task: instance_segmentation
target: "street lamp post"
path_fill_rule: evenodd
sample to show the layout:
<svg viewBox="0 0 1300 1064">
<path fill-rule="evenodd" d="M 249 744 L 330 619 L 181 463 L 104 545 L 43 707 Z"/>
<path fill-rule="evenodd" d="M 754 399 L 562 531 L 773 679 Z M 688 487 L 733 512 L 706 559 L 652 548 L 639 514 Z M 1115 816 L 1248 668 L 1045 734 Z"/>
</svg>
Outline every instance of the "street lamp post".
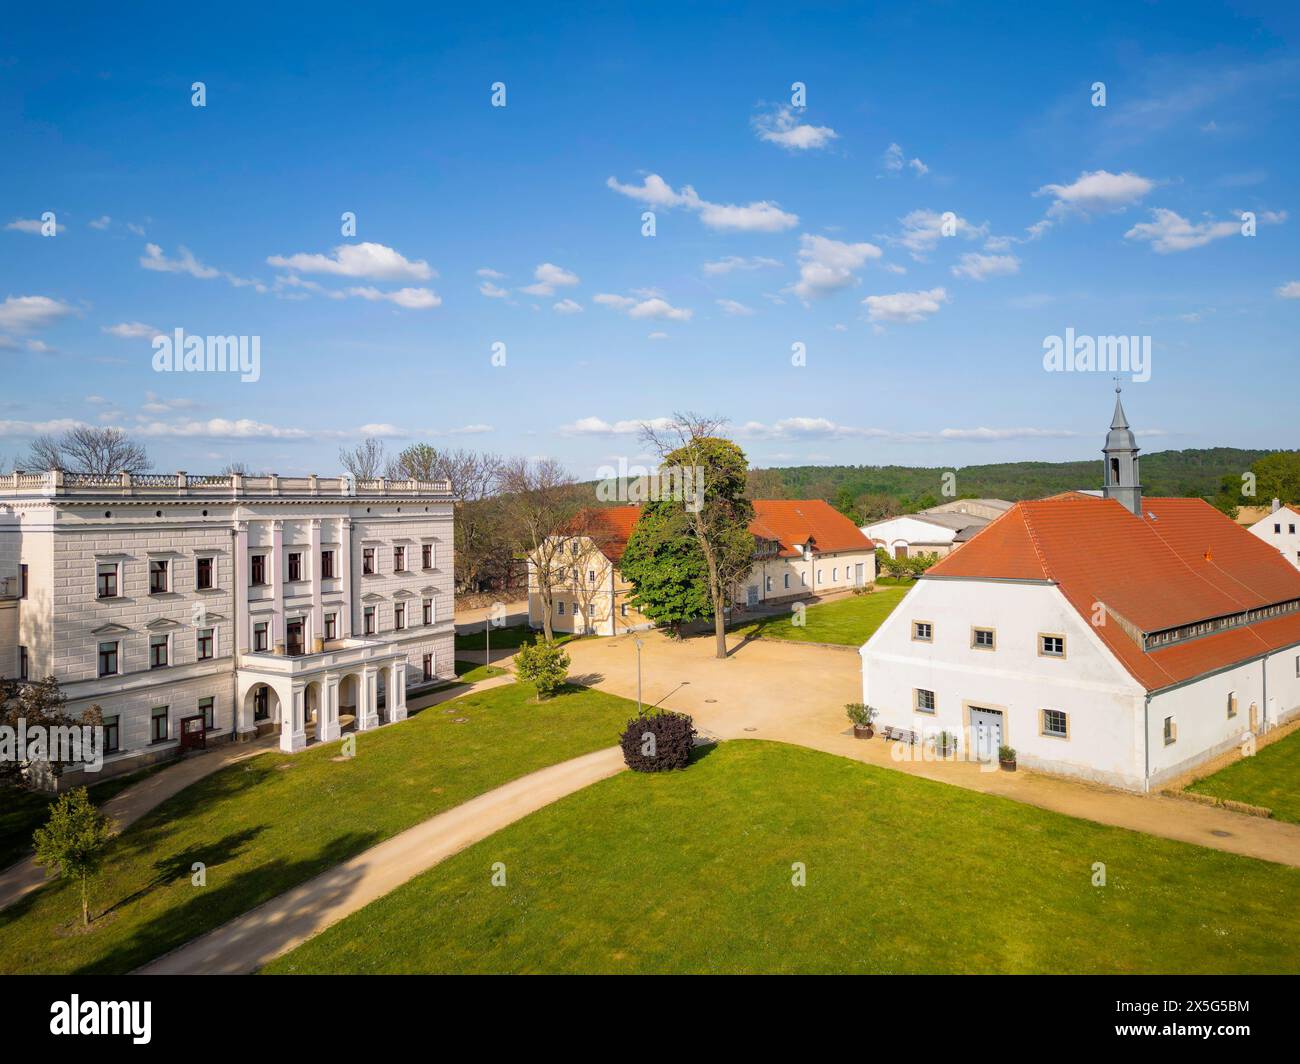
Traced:
<svg viewBox="0 0 1300 1064">
<path fill-rule="evenodd" d="M 490 667 L 490 635 L 491 619 L 490 615 L 485 621 L 485 667 Z"/>
<path fill-rule="evenodd" d="M 633 638 L 637 653 L 637 692 L 638 718 L 642 716 L 642 689 L 641 666 L 641 651 L 643 643 L 639 638 Z"/>
</svg>

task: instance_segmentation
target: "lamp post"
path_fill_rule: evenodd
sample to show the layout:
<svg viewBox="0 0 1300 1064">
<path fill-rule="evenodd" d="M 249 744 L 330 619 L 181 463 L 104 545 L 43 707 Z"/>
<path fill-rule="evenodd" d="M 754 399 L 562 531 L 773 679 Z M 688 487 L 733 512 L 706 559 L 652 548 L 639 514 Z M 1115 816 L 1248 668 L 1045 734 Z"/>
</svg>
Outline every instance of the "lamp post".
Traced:
<svg viewBox="0 0 1300 1064">
<path fill-rule="evenodd" d="M 643 642 L 638 638 L 633 637 L 637 653 L 637 692 L 638 718 L 643 715 L 642 704 L 641 654 Z"/>
<path fill-rule="evenodd" d="M 485 668 L 490 666 L 490 637 L 491 617 L 489 613 L 489 617 L 485 621 Z"/>
</svg>

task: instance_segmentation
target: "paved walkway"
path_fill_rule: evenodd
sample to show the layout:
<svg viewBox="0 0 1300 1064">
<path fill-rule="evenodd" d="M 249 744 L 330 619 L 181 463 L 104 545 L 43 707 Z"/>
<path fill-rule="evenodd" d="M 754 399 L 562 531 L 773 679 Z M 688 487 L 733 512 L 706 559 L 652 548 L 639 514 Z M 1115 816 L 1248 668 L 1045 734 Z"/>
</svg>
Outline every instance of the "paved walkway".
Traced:
<svg viewBox="0 0 1300 1064">
<path fill-rule="evenodd" d="M 1037 773 L 988 771 L 969 762 L 895 761 L 896 745 L 879 738 L 865 741 L 853 739 L 843 705 L 861 700 L 860 657 L 821 647 L 728 636 L 729 658 L 715 659 L 711 635 L 675 641 L 658 632 L 641 633 L 642 692 L 646 702 L 692 714 L 700 731 L 719 739 L 761 738 L 801 745 L 987 793 L 1006 797 L 1072 816 L 1235 853 L 1300 867 L 1300 826 L 1156 795 L 1140 795 Z M 580 640 L 568 645 L 574 677 L 615 694 L 635 699 L 637 687 L 637 654 L 630 638 Z"/>
<path fill-rule="evenodd" d="M 446 858 L 548 804 L 625 769 L 621 748 L 611 747 L 535 772 L 470 800 L 405 831 L 143 967 L 138 974 L 244 974 L 252 972 Z"/>
<path fill-rule="evenodd" d="M 279 736 L 269 735 L 249 743 L 226 743 L 202 754 L 189 756 L 148 776 L 121 791 L 103 805 L 102 811 L 114 821 L 116 830 L 120 832 L 181 790 L 228 765 L 262 753 L 277 746 Z M 0 910 L 12 904 L 46 883 L 46 872 L 30 856 L 0 873 Z"/>
</svg>

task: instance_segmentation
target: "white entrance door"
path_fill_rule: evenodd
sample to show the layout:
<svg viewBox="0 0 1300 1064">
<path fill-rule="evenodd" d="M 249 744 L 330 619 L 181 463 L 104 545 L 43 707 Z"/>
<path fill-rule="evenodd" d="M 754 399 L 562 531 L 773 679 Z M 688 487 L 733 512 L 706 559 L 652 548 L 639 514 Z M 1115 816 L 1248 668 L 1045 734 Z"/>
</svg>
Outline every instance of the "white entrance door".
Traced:
<svg viewBox="0 0 1300 1064">
<path fill-rule="evenodd" d="M 864 577 L 864 563 L 856 563 L 854 569 L 854 586 L 862 586 Z"/>
<path fill-rule="evenodd" d="M 1003 728 L 1002 723 L 1002 712 L 998 711 L 971 707 L 970 712 L 971 748 L 976 761 L 989 762 L 997 758 L 999 747 L 1002 743 Z"/>
<path fill-rule="evenodd" d="M 749 607 L 753 607 L 757 605 L 759 600 L 759 592 L 757 587 L 752 585 L 747 587 L 747 604 Z"/>
</svg>

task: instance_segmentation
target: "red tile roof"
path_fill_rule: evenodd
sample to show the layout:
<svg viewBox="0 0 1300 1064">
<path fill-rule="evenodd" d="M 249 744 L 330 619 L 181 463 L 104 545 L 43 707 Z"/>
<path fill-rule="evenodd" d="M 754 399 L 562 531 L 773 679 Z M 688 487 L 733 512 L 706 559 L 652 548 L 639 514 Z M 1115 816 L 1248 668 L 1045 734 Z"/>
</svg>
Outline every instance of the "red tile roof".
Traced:
<svg viewBox="0 0 1300 1064">
<path fill-rule="evenodd" d="M 781 556 L 794 556 L 800 553 L 798 548 L 811 537 L 819 553 L 852 550 L 873 550 L 872 543 L 853 522 L 822 500 L 754 500 L 755 516 L 748 527 L 755 536 L 779 542 Z M 640 507 L 630 505 L 590 510 L 587 518 L 595 524 L 598 544 L 604 554 L 616 563 L 620 560 L 640 513 Z"/>
<path fill-rule="evenodd" d="M 1147 633 L 1300 598 L 1300 573 L 1273 548 L 1200 499 L 1144 498 L 1141 518 L 1114 500 L 1069 493 L 1048 499 L 1018 503 L 964 547 L 942 559 L 928 571 L 928 576 L 1052 581 L 1085 619 L 1091 621 L 1095 603 L 1103 603 L 1109 612 Z M 1147 652 L 1115 622 L 1094 629 L 1135 678 L 1152 691 L 1300 640 L 1300 612 L 1208 635 Z"/>
</svg>

